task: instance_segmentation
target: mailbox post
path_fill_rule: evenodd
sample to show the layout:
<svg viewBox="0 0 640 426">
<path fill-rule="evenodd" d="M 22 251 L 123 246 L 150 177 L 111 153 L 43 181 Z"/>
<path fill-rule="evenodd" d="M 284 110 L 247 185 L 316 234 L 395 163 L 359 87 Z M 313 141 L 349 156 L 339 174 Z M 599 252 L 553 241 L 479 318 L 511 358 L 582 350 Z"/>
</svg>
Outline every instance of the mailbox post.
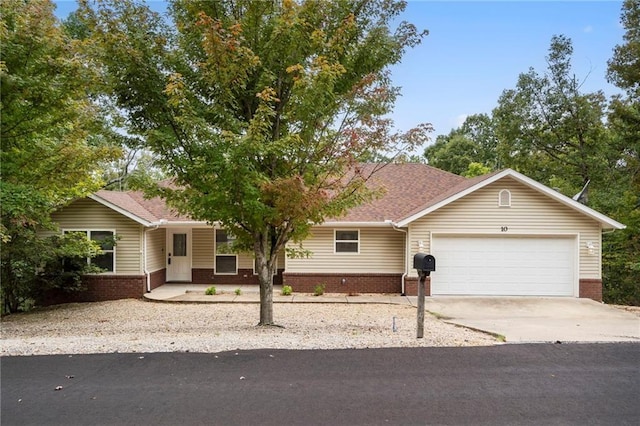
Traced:
<svg viewBox="0 0 640 426">
<path fill-rule="evenodd" d="M 419 276 L 417 310 L 417 338 L 423 338 L 424 330 L 425 299 L 425 285 L 426 277 L 429 276 L 432 271 L 435 271 L 435 260 L 434 256 L 422 253 L 417 253 L 414 257 L 414 267 L 417 271 Z"/>
</svg>

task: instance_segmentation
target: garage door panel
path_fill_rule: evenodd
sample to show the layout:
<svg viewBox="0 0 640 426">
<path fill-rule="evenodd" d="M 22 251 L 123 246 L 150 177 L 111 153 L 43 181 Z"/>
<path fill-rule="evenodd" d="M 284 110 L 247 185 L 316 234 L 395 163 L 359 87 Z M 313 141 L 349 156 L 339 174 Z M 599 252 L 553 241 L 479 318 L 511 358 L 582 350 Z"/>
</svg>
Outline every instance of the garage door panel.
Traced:
<svg viewBox="0 0 640 426">
<path fill-rule="evenodd" d="M 431 275 L 432 294 L 479 295 L 573 295 L 574 291 L 575 255 L 575 238 L 542 238 L 520 237 L 513 238 L 449 237 L 433 237 L 433 253 L 437 260 L 437 271 Z"/>
</svg>

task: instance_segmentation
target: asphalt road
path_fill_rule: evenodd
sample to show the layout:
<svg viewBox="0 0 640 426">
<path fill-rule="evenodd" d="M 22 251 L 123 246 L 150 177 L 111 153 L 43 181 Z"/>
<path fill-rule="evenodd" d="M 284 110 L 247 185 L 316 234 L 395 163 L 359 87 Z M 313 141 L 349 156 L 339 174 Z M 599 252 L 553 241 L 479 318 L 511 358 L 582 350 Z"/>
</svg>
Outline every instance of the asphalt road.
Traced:
<svg viewBox="0 0 640 426">
<path fill-rule="evenodd" d="M 260 350 L 210 354 L 176 353 L 11 357 L 1 358 L 1 425 L 97 425 L 102 424 L 171 425 L 212 424 L 235 425 L 323 425 L 428 424 L 472 425 L 640 424 L 640 343 L 614 344 L 549 344 L 462 348 L 425 348 L 313 351 Z"/>
</svg>

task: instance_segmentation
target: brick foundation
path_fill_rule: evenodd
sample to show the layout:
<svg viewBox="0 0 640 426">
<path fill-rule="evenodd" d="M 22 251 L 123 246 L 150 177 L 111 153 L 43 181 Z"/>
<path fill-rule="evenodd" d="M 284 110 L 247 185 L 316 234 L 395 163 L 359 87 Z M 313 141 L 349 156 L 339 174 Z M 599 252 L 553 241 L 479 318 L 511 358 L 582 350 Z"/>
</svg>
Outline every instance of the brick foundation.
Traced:
<svg viewBox="0 0 640 426">
<path fill-rule="evenodd" d="M 603 301 L 602 300 L 602 279 L 579 279 L 579 298 L 589 298 L 599 302 Z"/>
<path fill-rule="evenodd" d="M 244 285 L 259 285 L 258 276 L 253 273 L 253 269 L 239 269 L 237 275 L 217 275 L 214 273 L 214 269 L 200 268 L 192 268 L 192 283 L 197 284 L 213 284 Z M 282 285 L 282 276 L 283 270 L 278 270 L 278 273 L 274 276 L 273 283 L 275 285 Z"/>
<path fill-rule="evenodd" d="M 401 280 L 402 274 L 364 274 L 342 273 L 322 274 L 300 273 L 285 273 L 283 275 L 283 285 L 288 285 L 292 287 L 294 292 L 313 293 L 316 286 L 321 284 L 325 284 L 325 292 L 336 293 L 401 293 Z"/>
<path fill-rule="evenodd" d="M 88 275 L 83 277 L 83 284 L 86 290 L 75 292 L 65 292 L 58 290 L 48 292 L 39 303 L 41 306 L 47 306 L 64 303 L 89 302 L 94 302 L 132 298 L 141 298 L 146 291 L 146 275 L 113 275 L 105 274 L 103 275 Z"/>
<path fill-rule="evenodd" d="M 150 286 L 151 290 L 155 289 L 166 283 L 166 269 L 161 269 L 161 270 L 150 273 Z"/>
<path fill-rule="evenodd" d="M 405 295 L 410 296 L 417 296 L 418 285 L 419 279 L 418 277 L 405 277 Z M 426 277 L 425 284 L 425 296 L 431 296 L 431 288 L 430 277 Z"/>
</svg>

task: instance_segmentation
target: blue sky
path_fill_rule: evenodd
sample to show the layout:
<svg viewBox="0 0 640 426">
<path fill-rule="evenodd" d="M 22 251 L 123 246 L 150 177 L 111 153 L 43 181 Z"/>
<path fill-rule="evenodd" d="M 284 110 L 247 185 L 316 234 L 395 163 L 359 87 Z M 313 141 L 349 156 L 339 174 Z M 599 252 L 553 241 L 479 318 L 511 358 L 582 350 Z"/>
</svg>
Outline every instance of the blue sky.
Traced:
<svg viewBox="0 0 640 426">
<path fill-rule="evenodd" d="M 540 73 L 546 70 L 545 59 L 552 36 L 562 34 L 572 39 L 574 48 L 573 70 L 579 80 L 584 80 L 583 92 L 602 90 L 608 95 L 619 92 L 606 82 L 606 66 L 615 45 L 621 43 L 624 30 L 620 23 L 621 1 L 451 1 L 411 0 L 402 18 L 413 23 L 420 29 L 428 29 L 430 33 L 419 46 L 407 51 L 401 64 L 392 67 L 392 77 L 395 85 L 400 86 L 402 95 L 397 101 L 393 117 L 398 129 L 407 130 L 423 122 L 432 123 L 435 128 L 434 135 L 445 134 L 462 123 L 466 115 L 491 112 L 503 90 L 514 88 L 519 74 L 527 72 L 530 66 Z M 75 8 L 75 0 L 56 0 L 58 17 L 64 17 Z M 162 1 L 148 1 L 154 9 L 162 9 Z"/>
</svg>

